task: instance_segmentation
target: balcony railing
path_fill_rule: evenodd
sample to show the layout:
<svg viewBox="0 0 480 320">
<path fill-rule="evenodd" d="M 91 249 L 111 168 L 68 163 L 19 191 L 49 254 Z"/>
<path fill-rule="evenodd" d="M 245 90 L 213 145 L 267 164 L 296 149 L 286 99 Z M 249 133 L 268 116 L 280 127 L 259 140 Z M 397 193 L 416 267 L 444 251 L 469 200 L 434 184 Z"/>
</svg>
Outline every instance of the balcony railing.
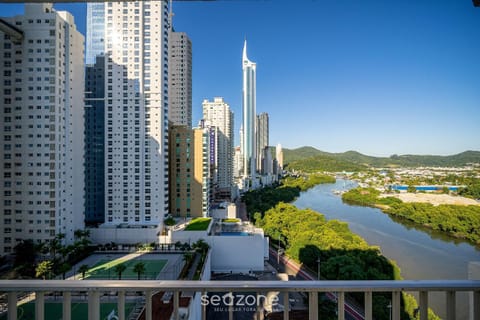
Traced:
<svg viewBox="0 0 480 320">
<path fill-rule="evenodd" d="M 202 294 L 217 292 L 254 292 L 258 294 L 275 291 L 281 293 L 302 292 L 308 293 L 308 306 L 309 319 L 318 319 L 318 292 L 325 292 L 336 293 L 336 299 L 338 303 L 338 319 L 345 319 L 345 294 L 351 292 L 364 292 L 364 312 L 361 313 L 360 318 L 372 320 L 372 294 L 376 292 L 392 292 L 391 314 L 393 320 L 400 320 L 400 310 L 401 292 L 419 292 L 419 311 L 420 319 L 424 320 L 428 319 L 428 302 L 429 292 L 445 292 L 446 318 L 455 320 L 456 292 L 471 292 L 473 305 L 473 320 L 480 320 L 480 281 L 460 280 L 388 281 L 140 281 L 124 280 L 120 281 L 104 280 L 5 280 L 0 282 L 0 291 L 7 295 L 7 320 L 17 320 L 17 309 L 18 297 L 30 293 L 35 295 L 35 314 L 37 320 L 44 320 L 45 296 L 52 292 L 62 292 L 63 315 L 62 319 L 71 320 L 71 309 L 72 295 L 88 294 L 88 320 L 100 320 L 100 296 L 106 293 L 110 294 L 114 293 L 117 304 L 119 320 L 125 320 L 124 312 L 127 292 L 143 292 L 145 304 L 145 320 L 152 320 L 152 295 L 158 291 L 173 292 L 173 319 L 180 319 L 179 304 L 181 292 L 198 292 Z M 283 294 L 283 303 L 284 309 L 283 320 L 289 320 L 289 294 Z M 202 305 L 198 318 L 206 319 L 206 307 Z M 259 315 L 257 319 L 263 318 L 261 306 L 255 306 Z M 233 311 L 228 314 L 233 320 Z"/>
</svg>

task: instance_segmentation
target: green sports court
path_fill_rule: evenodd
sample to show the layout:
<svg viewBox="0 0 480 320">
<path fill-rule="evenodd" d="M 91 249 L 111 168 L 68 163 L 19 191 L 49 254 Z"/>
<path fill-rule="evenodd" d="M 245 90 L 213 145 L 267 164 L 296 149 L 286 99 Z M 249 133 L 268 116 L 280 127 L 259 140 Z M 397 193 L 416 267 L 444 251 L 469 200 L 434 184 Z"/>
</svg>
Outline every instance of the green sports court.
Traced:
<svg viewBox="0 0 480 320">
<path fill-rule="evenodd" d="M 60 298 L 60 302 L 45 302 L 45 319 L 52 320 L 62 320 L 62 303 Z M 71 320 L 83 320 L 88 319 L 88 303 L 84 302 L 80 302 L 76 303 L 72 302 L 71 307 Z M 17 306 L 17 320 L 28 320 L 35 319 L 35 302 L 30 302 Z M 117 303 L 100 303 L 100 320 L 107 320 L 109 315 L 114 309 L 117 316 Z M 134 303 L 127 303 L 125 305 L 125 315 L 127 318 L 135 305 Z M 8 316 L 2 315 L 0 320 L 5 320 Z"/>
<path fill-rule="evenodd" d="M 140 275 L 140 279 L 145 280 L 152 280 L 156 279 L 158 275 L 164 268 L 168 260 L 160 259 L 125 259 L 119 258 L 114 260 L 100 260 L 86 272 L 85 279 L 91 280 L 100 279 L 118 279 L 118 274 L 115 270 L 115 267 L 120 264 L 124 264 L 127 268 L 122 272 L 121 279 L 123 280 L 134 279 L 138 279 L 138 274 L 134 270 L 134 266 L 141 261 L 145 267 L 145 272 Z"/>
</svg>

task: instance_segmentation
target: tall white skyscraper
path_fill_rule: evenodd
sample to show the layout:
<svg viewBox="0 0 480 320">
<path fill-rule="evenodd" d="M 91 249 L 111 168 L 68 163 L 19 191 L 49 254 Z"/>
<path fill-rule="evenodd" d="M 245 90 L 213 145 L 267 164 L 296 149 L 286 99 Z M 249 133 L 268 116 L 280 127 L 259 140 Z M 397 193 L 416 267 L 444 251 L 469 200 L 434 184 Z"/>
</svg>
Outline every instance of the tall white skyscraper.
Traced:
<svg viewBox="0 0 480 320">
<path fill-rule="evenodd" d="M 24 15 L 6 18 L 0 36 L 1 73 L 3 77 L 0 83 L 0 116 L 3 122 L 0 152 L 0 175 L 2 179 L 0 186 L 0 235 L 0 255 L 12 253 L 19 240 L 32 239 L 37 243 L 49 241 L 59 234 L 65 234 L 65 244 L 73 243 L 75 230 L 84 228 L 84 193 L 83 158 L 84 142 L 83 138 L 84 56 L 83 50 L 84 38 L 76 29 L 73 16 L 67 12 L 54 10 L 51 4 L 26 4 Z"/>
<path fill-rule="evenodd" d="M 247 56 L 247 43 L 245 39 L 243 51 L 242 63 L 243 71 L 243 93 L 242 97 L 243 109 L 243 135 L 244 141 L 243 145 L 244 163 L 244 177 L 255 177 L 256 171 L 256 91 L 256 63 L 250 61 Z"/>
<path fill-rule="evenodd" d="M 277 144 L 276 149 L 276 158 L 277 162 L 280 172 L 283 170 L 283 153 L 281 144 Z"/>
<path fill-rule="evenodd" d="M 164 1 L 144 1 L 126 2 L 106 2 L 104 7 L 105 61 L 105 196 L 106 226 L 122 224 L 160 226 L 163 220 L 164 214 L 168 213 L 168 100 L 168 3 Z"/>
<path fill-rule="evenodd" d="M 171 31 L 169 37 L 169 111 L 169 120 L 175 125 L 181 125 L 192 126 L 192 44 L 186 33 L 182 32 L 175 32 Z"/>
<path fill-rule="evenodd" d="M 216 127 L 216 142 L 215 146 L 216 162 L 216 179 L 214 178 L 217 184 L 216 195 L 222 197 L 227 198 L 231 196 L 231 189 L 233 185 L 233 140 L 234 116 L 228 104 L 220 97 L 215 97 L 213 101 L 204 100 L 202 104 L 203 108 L 203 117 L 206 126 Z"/>
</svg>

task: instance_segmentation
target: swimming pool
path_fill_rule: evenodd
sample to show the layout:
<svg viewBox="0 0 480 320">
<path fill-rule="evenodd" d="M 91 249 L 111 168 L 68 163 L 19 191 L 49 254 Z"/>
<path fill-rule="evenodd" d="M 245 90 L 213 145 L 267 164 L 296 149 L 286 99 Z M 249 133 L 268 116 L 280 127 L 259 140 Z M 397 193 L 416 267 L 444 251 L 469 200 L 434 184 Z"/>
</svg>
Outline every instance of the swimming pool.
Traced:
<svg viewBox="0 0 480 320">
<path fill-rule="evenodd" d="M 219 235 L 222 236 L 246 236 L 250 235 L 246 232 L 233 231 L 231 232 L 220 232 Z"/>
</svg>

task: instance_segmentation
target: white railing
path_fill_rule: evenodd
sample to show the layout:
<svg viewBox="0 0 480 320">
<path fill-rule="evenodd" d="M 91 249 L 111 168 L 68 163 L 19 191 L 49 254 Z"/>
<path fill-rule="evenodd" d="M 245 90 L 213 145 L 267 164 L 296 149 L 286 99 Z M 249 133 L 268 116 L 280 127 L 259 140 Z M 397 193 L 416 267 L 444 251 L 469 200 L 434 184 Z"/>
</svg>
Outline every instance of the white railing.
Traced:
<svg viewBox="0 0 480 320">
<path fill-rule="evenodd" d="M 88 320 L 100 320 L 100 295 L 114 292 L 116 297 L 119 320 L 125 320 L 124 314 L 126 297 L 127 292 L 143 292 L 145 300 L 145 320 L 152 320 L 152 295 L 159 291 L 173 291 L 173 319 L 180 319 L 179 308 L 179 299 L 181 291 L 199 292 L 203 294 L 215 292 L 254 292 L 258 294 L 275 291 L 283 293 L 296 292 L 308 292 L 309 309 L 309 319 L 318 319 L 318 292 L 335 292 L 338 305 L 338 319 L 345 319 L 345 293 L 354 292 L 363 292 L 365 297 L 364 310 L 359 318 L 372 320 L 372 293 L 379 292 L 392 292 L 392 320 L 400 320 L 400 311 L 401 291 L 419 292 L 419 311 L 420 319 L 428 320 L 428 300 L 429 292 L 445 292 L 446 300 L 447 320 L 455 319 L 456 293 L 460 291 L 471 292 L 473 305 L 473 320 L 480 320 L 480 281 L 466 280 L 433 280 L 411 281 L 178 281 L 88 280 L 1 280 L 0 285 L 0 291 L 8 296 L 7 308 L 8 320 L 17 320 L 17 310 L 18 298 L 22 293 L 35 292 L 35 312 L 37 320 L 44 320 L 45 296 L 51 292 L 63 292 L 63 320 L 71 320 L 71 310 L 72 294 L 76 295 L 84 292 L 88 292 Z M 289 320 L 289 294 L 283 294 L 284 320 Z M 256 306 L 258 314 L 257 319 L 264 318 L 260 306 Z M 202 319 L 206 319 L 206 307 L 202 306 Z M 229 314 L 233 320 L 233 310 Z"/>
</svg>

